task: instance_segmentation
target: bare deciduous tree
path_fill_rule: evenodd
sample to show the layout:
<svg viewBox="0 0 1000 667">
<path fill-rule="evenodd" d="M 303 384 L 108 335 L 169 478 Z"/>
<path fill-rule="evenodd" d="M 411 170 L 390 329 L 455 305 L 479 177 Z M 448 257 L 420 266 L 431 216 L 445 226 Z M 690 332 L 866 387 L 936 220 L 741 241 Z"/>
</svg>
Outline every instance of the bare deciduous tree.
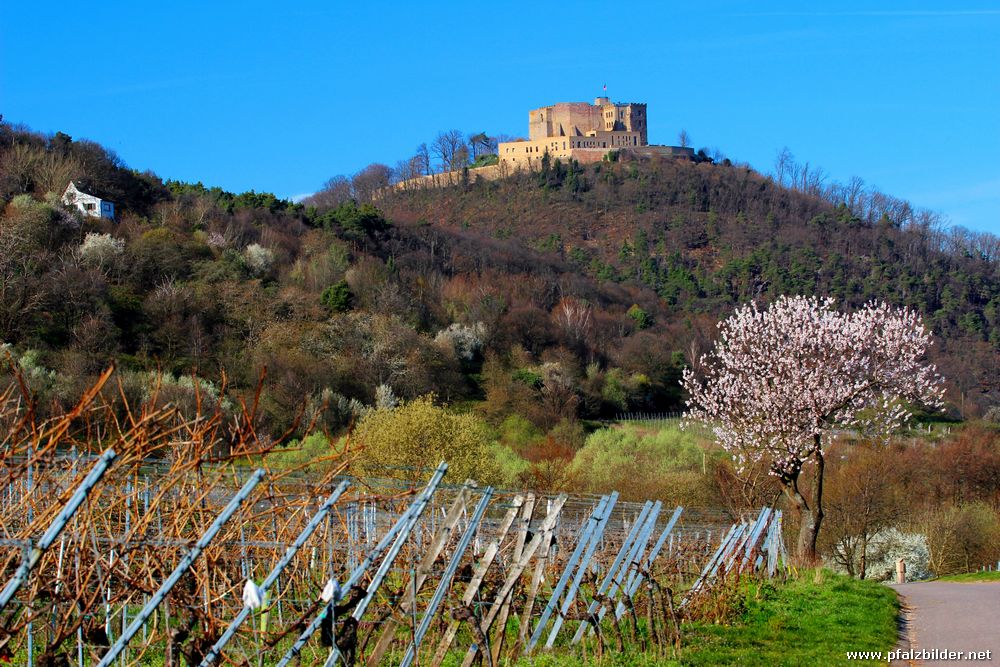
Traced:
<svg viewBox="0 0 1000 667">
<path fill-rule="evenodd" d="M 590 305 L 573 297 L 565 297 L 553 310 L 553 318 L 556 323 L 564 332 L 567 338 L 575 345 L 584 344 L 590 334 L 592 326 L 592 309 Z"/>
<path fill-rule="evenodd" d="M 386 165 L 379 163 L 373 163 L 362 169 L 353 176 L 351 182 L 354 195 L 358 201 L 370 201 L 377 191 L 388 186 L 392 179 L 392 169 Z"/>
<path fill-rule="evenodd" d="M 794 157 L 788 147 L 784 147 L 776 156 L 774 168 L 775 170 L 775 179 L 778 184 L 785 185 L 787 179 L 794 168 Z"/>
<path fill-rule="evenodd" d="M 344 175 L 339 175 L 333 177 L 326 182 L 321 190 L 310 197 L 308 201 L 311 205 L 322 207 L 335 207 L 351 199 L 353 195 L 350 181 Z"/>
<path fill-rule="evenodd" d="M 414 161 L 415 167 L 419 168 L 423 175 L 430 175 L 432 172 L 431 156 L 426 143 L 421 143 L 417 148 L 413 159 Z"/>
<path fill-rule="evenodd" d="M 828 541 L 832 557 L 851 575 L 866 579 L 871 551 L 869 543 L 878 532 L 893 525 L 901 514 L 901 499 L 896 497 L 897 489 L 885 481 L 893 475 L 895 461 L 876 444 L 866 443 L 853 446 L 849 455 L 842 457 L 830 478 L 828 511 L 831 530 Z"/>
<path fill-rule="evenodd" d="M 451 130 L 441 133 L 435 138 L 431 145 L 431 151 L 437 159 L 442 170 L 447 171 L 455 170 L 457 161 L 461 156 L 460 149 L 465 148 L 464 154 L 467 160 L 468 154 L 468 150 L 465 146 L 464 136 L 462 132 L 458 130 Z"/>
</svg>

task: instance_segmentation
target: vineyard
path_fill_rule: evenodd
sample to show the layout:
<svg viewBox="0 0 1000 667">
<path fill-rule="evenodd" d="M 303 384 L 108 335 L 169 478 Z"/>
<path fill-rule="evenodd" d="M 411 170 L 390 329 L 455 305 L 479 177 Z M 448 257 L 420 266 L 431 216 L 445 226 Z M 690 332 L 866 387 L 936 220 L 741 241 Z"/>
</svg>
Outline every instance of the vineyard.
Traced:
<svg viewBox="0 0 1000 667">
<path fill-rule="evenodd" d="M 173 665 L 494 664 L 535 652 L 568 645 L 597 656 L 641 641 L 645 649 L 669 655 L 681 644 L 680 620 L 719 577 L 745 573 L 773 576 L 784 571 L 780 513 L 767 509 L 736 524 L 722 512 L 619 501 L 617 492 L 597 497 L 518 493 L 446 480 L 447 463 L 428 473 L 423 484 L 348 476 L 351 451 L 330 453 L 322 474 L 269 466 L 276 443 L 259 437 L 253 429 L 255 405 L 245 405 L 237 418 L 210 411 L 191 420 L 151 400 L 133 409 L 115 391 L 108 372 L 68 413 L 38 421 L 25 394 L 15 385 L 0 397 L 0 424 L 3 428 L 0 476 L 0 553 L 4 587 L 0 595 L 0 661 L 31 665 Z"/>
</svg>

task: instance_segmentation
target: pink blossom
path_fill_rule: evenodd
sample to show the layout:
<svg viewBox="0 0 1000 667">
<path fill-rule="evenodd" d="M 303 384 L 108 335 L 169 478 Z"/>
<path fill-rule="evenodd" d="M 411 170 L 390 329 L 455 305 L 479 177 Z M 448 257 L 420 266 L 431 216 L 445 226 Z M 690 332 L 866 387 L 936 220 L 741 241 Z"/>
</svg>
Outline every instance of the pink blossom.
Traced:
<svg viewBox="0 0 1000 667">
<path fill-rule="evenodd" d="M 933 339 L 917 312 L 873 301 L 854 313 L 842 313 L 833 309 L 833 299 L 784 295 L 762 311 L 754 303 L 743 307 L 719 324 L 720 336 L 713 351 L 702 358 L 703 378 L 686 369 L 682 382 L 689 395 L 687 419 L 705 422 L 741 468 L 760 461 L 768 462 L 772 473 L 785 478 L 795 478 L 805 462 L 820 451 L 823 434 L 835 429 L 854 429 L 871 434 L 887 434 L 903 425 L 911 416 L 906 405 L 916 403 L 939 408 L 943 398 L 943 379 L 924 356 Z"/>
</svg>

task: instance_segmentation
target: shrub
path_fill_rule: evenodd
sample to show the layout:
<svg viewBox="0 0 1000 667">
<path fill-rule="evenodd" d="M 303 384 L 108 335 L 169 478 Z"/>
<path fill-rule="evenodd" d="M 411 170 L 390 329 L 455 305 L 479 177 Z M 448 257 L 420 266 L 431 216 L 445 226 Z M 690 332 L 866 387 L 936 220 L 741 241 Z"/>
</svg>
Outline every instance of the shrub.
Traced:
<svg viewBox="0 0 1000 667">
<path fill-rule="evenodd" d="M 310 463 L 334 453 L 340 453 L 344 448 L 345 440 L 337 441 L 320 432 L 314 432 L 302 438 L 290 441 L 286 447 L 274 451 L 266 457 L 271 466 L 279 468 L 297 468 L 301 466 L 313 467 Z"/>
<path fill-rule="evenodd" d="M 349 311 L 352 306 L 353 296 L 346 280 L 341 280 L 325 288 L 321 295 L 321 303 L 334 313 L 343 313 Z"/>
<path fill-rule="evenodd" d="M 275 257 L 273 251 L 256 243 L 252 243 L 244 248 L 243 258 L 247 268 L 254 276 L 261 276 L 269 272 L 274 262 Z"/>
<path fill-rule="evenodd" d="M 627 410 L 631 407 L 643 405 L 651 394 L 651 381 L 647 375 L 640 373 L 627 374 L 622 368 L 610 368 L 603 376 L 603 383 L 601 387 L 601 398 L 604 403 L 604 411 L 619 412 Z"/>
<path fill-rule="evenodd" d="M 519 414 L 512 414 L 505 418 L 498 428 L 498 435 L 501 443 L 512 448 L 516 452 L 522 452 L 527 448 L 536 443 L 544 437 L 544 432 L 527 419 Z"/>
<path fill-rule="evenodd" d="M 525 368 L 514 370 L 512 377 L 514 380 L 534 389 L 540 389 L 543 385 L 543 378 L 541 374 L 531 369 Z"/>
<path fill-rule="evenodd" d="M 663 500 L 707 503 L 716 501 L 712 476 L 702 472 L 703 452 L 695 436 L 674 428 L 667 428 L 652 432 L 645 432 L 635 426 L 602 429 L 591 434 L 573 460 L 569 472 L 582 491 L 601 492 L 611 489 L 618 489 L 624 498 L 659 498 Z"/>
<path fill-rule="evenodd" d="M 557 442 L 567 446 L 575 451 L 581 449 L 585 444 L 587 435 L 583 425 L 577 420 L 564 418 L 551 428 L 548 435 Z"/>
<path fill-rule="evenodd" d="M 123 254 L 125 246 L 125 239 L 117 239 L 109 234 L 88 233 L 78 250 L 81 261 L 88 265 L 106 268 L 110 266 Z"/>
<path fill-rule="evenodd" d="M 133 385 L 139 390 L 142 401 L 160 406 L 171 405 L 176 407 L 182 415 L 190 419 L 199 414 L 206 414 L 217 408 L 230 413 L 233 409 L 233 403 L 222 394 L 218 385 L 205 379 L 189 375 L 182 375 L 176 378 L 173 374 L 151 371 L 144 373 L 124 373 L 122 377 L 124 383 Z"/>
<path fill-rule="evenodd" d="M 38 204 L 30 194 L 19 194 L 12 199 L 11 203 L 15 208 L 26 209 L 36 206 Z"/>
<path fill-rule="evenodd" d="M 348 425 L 365 414 L 369 408 L 355 398 L 347 398 L 342 394 L 326 387 L 320 391 L 307 397 L 303 417 L 303 424 L 312 424 L 316 430 L 334 430 Z"/>
<path fill-rule="evenodd" d="M 375 395 L 375 407 L 378 409 L 392 409 L 398 406 L 399 400 L 389 385 L 385 384 L 381 384 L 376 388 Z"/>
<path fill-rule="evenodd" d="M 449 464 L 448 480 L 458 483 L 469 477 L 483 483 L 492 483 L 500 480 L 500 469 L 492 454 L 488 429 L 484 421 L 472 413 L 455 414 L 433 404 L 433 395 L 427 395 L 393 408 L 377 408 L 367 413 L 358 424 L 353 434 L 353 444 L 363 447 L 359 460 L 360 471 L 365 474 L 390 475 L 415 480 L 424 477 L 427 469 L 433 469 L 442 459 Z"/>
<path fill-rule="evenodd" d="M 889 528 L 878 532 L 868 540 L 866 576 L 875 581 L 892 581 L 896 575 L 896 561 L 901 558 L 905 561 L 908 579 L 913 580 L 926 579 L 930 574 L 930 552 L 926 536 L 918 533 L 905 533 L 895 528 Z"/>
<path fill-rule="evenodd" d="M 635 303 L 627 310 L 627 316 L 635 322 L 637 329 L 642 330 L 652 326 L 652 317 Z"/>
<path fill-rule="evenodd" d="M 494 442 L 489 445 L 489 455 L 496 463 L 498 468 L 497 483 L 501 486 L 507 488 L 515 488 L 521 486 L 523 482 L 529 475 L 531 468 L 531 464 L 519 455 L 509 446 Z"/>
<path fill-rule="evenodd" d="M 16 370 L 9 367 L 9 363 L 13 362 L 22 379 L 41 404 L 49 400 L 52 396 L 59 378 L 57 373 L 43 365 L 39 350 L 29 349 L 19 355 L 14 347 L 9 344 L 0 344 L 0 378 L 9 370 Z"/>
<path fill-rule="evenodd" d="M 922 523 L 922 530 L 926 534 L 930 555 L 930 570 L 939 576 L 972 571 L 987 563 L 991 564 L 1000 559 L 1000 517 L 992 507 L 982 501 L 968 504 L 948 506 L 932 511 L 926 515 Z"/>
<path fill-rule="evenodd" d="M 458 359 L 466 362 L 473 361 L 477 355 L 481 352 L 486 334 L 486 327 L 481 321 L 470 326 L 455 322 L 445 329 L 438 332 L 434 339 L 436 343 L 447 346 L 454 350 Z"/>
<path fill-rule="evenodd" d="M 992 406 L 988 408 L 983 417 L 983 420 L 991 424 L 1000 424 L 1000 405 Z"/>
<path fill-rule="evenodd" d="M 604 384 L 601 391 L 601 395 L 604 401 L 612 405 L 615 410 L 622 411 L 627 409 L 629 404 L 629 390 L 627 386 L 627 381 L 621 369 L 610 369 L 605 375 Z"/>
<path fill-rule="evenodd" d="M 524 458 L 529 462 L 530 466 L 521 479 L 521 485 L 531 488 L 550 492 L 567 490 L 572 484 L 573 473 L 571 466 L 575 453 L 574 448 L 569 444 L 557 440 L 550 434 L 540 443 L 533 446 L 524 453 Z"/>
</svg>

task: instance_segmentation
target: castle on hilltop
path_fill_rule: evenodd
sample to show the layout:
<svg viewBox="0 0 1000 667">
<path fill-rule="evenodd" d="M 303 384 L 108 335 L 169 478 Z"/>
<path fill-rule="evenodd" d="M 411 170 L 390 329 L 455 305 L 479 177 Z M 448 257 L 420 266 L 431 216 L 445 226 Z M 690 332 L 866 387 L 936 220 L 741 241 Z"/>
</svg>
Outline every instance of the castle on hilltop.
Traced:
<svg viewBox="0 0 1000 667">
<path fill-rule="evenodd" d="M 499 143 L 496 163 L 479 167 L 471 167 L 410 178 L 393 185 L 392 190 L 444 186 L 473 181 L 502 179 L 520 170 L 533 171 L 542 168 L 544 158 L 591 163 L 601 162 L 610 154 L 623 153 L 640 158 L 660 157 L 697 160 L 694 150 L 685 146 L 649 145 L 645 103 L 614 103 L 607 97 L 597 97 L 594 104 L 562 102 L 529 111 L 529 139 Z"/>
<path fill-rule="evenodd" d="M 648 141 L 645 103 L 614 103 L 607 97 L 597 97 L 593 103 L 559 103 L 529 111 L 529 140 L 502 142 L 498 148 L 499 165 L 513 171 L 518 168 L 535 169 L 546 153 L 551 158 L 572 159 L 582 163 L 599 162 L 609 153 L 627 149 L 641 155 L 660 155 L 674 157 L 694 157 L 693 151 L 687 147 L 649 146 Z"/>
</svg>

